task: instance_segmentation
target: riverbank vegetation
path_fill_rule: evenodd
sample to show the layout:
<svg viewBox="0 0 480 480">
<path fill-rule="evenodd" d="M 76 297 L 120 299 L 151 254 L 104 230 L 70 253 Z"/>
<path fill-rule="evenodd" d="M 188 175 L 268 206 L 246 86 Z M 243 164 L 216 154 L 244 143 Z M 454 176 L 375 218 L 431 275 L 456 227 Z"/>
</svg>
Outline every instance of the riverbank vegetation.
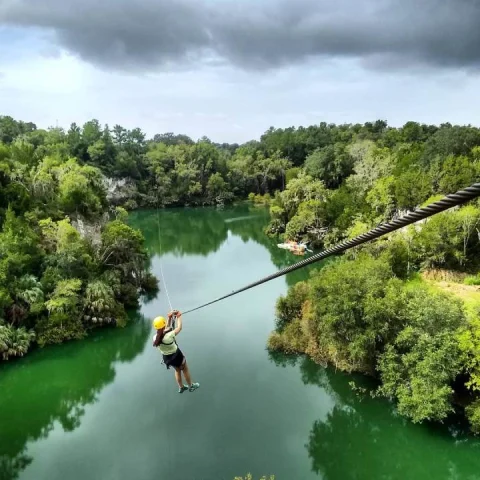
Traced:
<svg viewBox="0 0 480 480">
<path fill-rule="evenodd" d="M 429 201 L 476 182 L 480 173 L 480 130 L 471 126 L 427 125 L 409 122 L 400 128 L 391 128 L 382 120 L 361 125 L 333 125 L 324 123 L 306 128 L 269 129 L 259 140 L 240 145 L 216 144 L 206 138 L 195 141 L 184 135 L 159 134 L 148 140 L 142 130 L 102 126 L 95 120 L 68 128 L 37 129 L 35 125 L 0 116 L 0 351 L 3 359 L 24 354 L 32 342 L 43 344 L 83 337 L 93 325 L 123 322 L 126 307 L 135 304 L 139 295 L 157 283 L 148 273 L 148 258 L 141 235 L 124 224 L 126 212 L 122 208 L 198 205 L 221 205 L 248 197 L 253 204 L 269 205 L 271 220 L 266 233 L 277 238 L 307 241 L 318 249 L 357 235 L 382 222 L 395 218 Z M 471 202 L 352 252 L 292 288 L 277 304 L 278 325 L 269 342 L 271 349 L 307 353 L 317 361 L 375 376 L 380 382 L 375 394 L 395 400 L 400 412 L 415 421 L 444 420 L 453 409 L 464 408 L 474 431 L 480 431 L 480 305 L 473 290 L 450 287 L 432 281 L 433 272 L 449 272 L 458 281 L 475 289 L 479 283 L 480 211 L 478 202 Z M 115 220 L 103 218 L 108 209 Z"/>
<path fill-rule="evenodd" d="M 396 401 L 400 413 L 417 422 L 428 420 L 443 420 L 459 405 L 465 408 L 473 429 L 479 432 L 477 394 L 479 387 L 479 301 L 470 309 L 465 308 L 462 300 L 416 277 L 398 276 L 394 272 L 405 259 L 398 245 L 387 245 L 382 253 L 367 251 L 358 252 L 355 258 L 346 257 L 314 274 L 309 281 L 296 284 L 277 304 L 278 319 L 277 330 L 269 338 L 269 347 L 291 353 L 306 353 L 319 363 L 330 364 L 344 371 L 354 371 L 376 376 L 379 380 L 379 386 L 375 393 Z"/>
<path fill-rule="evenodd" d="M 344 371 L 365 373 L 377 377 L 379 384 L 373 395 L 388 397 L 395 402 L 399 412 L 415 422 L 442 421 L 455 411 L 464 411 L 474 432 L 480 433 L 479 343 L 480 333 L 480 294 L 476 289 L 480 264 L 480 204 L 475 201 L 399 231 L 384 239 L 349 252 L 341 259 L 312 274 L 308 281 L 296 284 L 277 302 L 277 328 L 268 341 L 271 349 L 294 353 L 305 353 L 320 363 L 331 364 Z M 269 233 L 309 241 L 312 245 L 323 248 L 360 234 L 380 223 L 478 181 L 480 174 L 480 132 L 477 128 L 445 125 L 436 128 L 410 123 L 399 129 L 380 128 L 363 138 L 349 130 L 346 136 L 308 155 L 302 168 L 281 193 L 277 192 L 271 203 Z M 432 280 L 443 272 L 454 279 L 446 282 Z"/>
<path fill-rule="evenodd" d="M 34 129 L 31 124 L 12 123 L 21 131 L 12 130 L 11 135 L 2 118 L 0 154 L 0 359 L 4 360 L 25 355 L 33 344 L 44 345 L 85 337 L 90 329 L 104 325 L 121 325 L 126 322 L 126 308 L 137 306 L 139 295 L 157 289 L 157 280 L 148 273 L 148 256 L 144 246 L 143 236 L 125 223 L 126 212 L 120 207 L 108 214 L 107 190 L 102 180 L 102 173 L 97 167 L 85 164 L 71 154 L 56 131 L 42 132 Z"/>
<path fill-rule="evenodd" d="M 132 209 L 139 207 L 216 205 L 230 203 L 235 198 L 245 199 L 250 192 L 262 194 L 284 188 L 291 162 L 278 152 L 261 147 L 259 142 L 251 142 L 244 145 L 215 144 L 205 137 L 195 142 L 186 135 L 159 134 L 150 139 L 138 128 L 128 130 L 117 124 L 112 129 L 107 125 L 103 126 L 96 120 L 88 121 L 82 127 L 73 123 L 67 131 L 61 128 L 37 129 L 34 124 L 17 121 L 10 117 L 0 117 L 0 145 L 14 152 L 18 159 L 27 163 L 26 169 L 33 162 L 47 158 L 50 163 L 58 158 L 65 159 L 74 158 L 79 166 L 96 169 L 105 184 L 109 203 Z M 84 200 L 86 210 L 97 210 L 103 206 L 92 198 Z M 41 182 L 38 186 L 44 194 L 48 194 L 48 186 Z M 13 202 L 22 199 L 10 197 Z M 41 180 L 48 183 L 44 175 Z"/>
</svg>

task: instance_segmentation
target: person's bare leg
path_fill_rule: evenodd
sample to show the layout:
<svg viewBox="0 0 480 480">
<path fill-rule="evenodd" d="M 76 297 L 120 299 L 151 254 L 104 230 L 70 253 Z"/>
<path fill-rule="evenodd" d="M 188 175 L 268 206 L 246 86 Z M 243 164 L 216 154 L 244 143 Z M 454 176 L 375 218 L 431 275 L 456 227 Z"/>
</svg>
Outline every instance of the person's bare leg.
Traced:
<svg viewBox="0 0 480 480">
<path fill-rule="evenodd" d="M 179 388 L 183 388 L 182 378 L 181 371 L 176 369 L 175 370 L 175 378 L 179 387 Z"/>
<path fill-rule="evenodd" d="M 189 370 L 188 365 L 185 360 L 185 362 L 183 368 L 183 373 L 188 386 L 191 387 L 192 383 L 190 374 Z"/>
<path fill-rule="evenodd" d="M 183 374 L 187 382 L 189 389 L 191 392 L 198 388 L 199 387 L 199 383 L 194 383 L 192 382 L 190 373 L 187 362 L 185 360 L 182 366 L 182 368 Z"/>
</svg>

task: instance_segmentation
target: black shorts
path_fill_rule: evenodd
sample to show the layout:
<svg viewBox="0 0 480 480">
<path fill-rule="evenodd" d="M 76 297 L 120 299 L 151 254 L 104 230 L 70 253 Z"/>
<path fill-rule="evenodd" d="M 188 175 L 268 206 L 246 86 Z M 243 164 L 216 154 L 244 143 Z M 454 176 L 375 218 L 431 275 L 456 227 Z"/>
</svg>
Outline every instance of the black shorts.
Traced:
<svg viewBox="0 0 480 480">
<path fill-rule="evenodd" d="M 163 359 L 165 364 L 167 368 L 172 367 L 177 368 L 181 367 L 185 357 L 184 356 L 181 350 L 178 348 L 176 352 L 170 355 L 163 355 Z"/>
</svg>

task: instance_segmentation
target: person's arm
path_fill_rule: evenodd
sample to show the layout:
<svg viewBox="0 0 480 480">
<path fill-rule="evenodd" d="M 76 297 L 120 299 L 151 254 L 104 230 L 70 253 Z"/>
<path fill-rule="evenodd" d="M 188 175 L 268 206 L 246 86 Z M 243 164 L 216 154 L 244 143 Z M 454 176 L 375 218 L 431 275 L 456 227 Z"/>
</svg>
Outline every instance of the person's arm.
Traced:
<svg viewBox="0 0 480 480">
<path fill-rule="evenodd" d="M 174 330 L 175 335 L 178 335 L 182 329 L 182 313 L 179 311 L 176 312 L 177 323 L 176 327 Z"/>
<path fill-rule="evenodd" d="M 154 338 L 153 345 L 155 347 L 156 347 L 160 344 L 160 340 L 159 333 L 158 330 Z"/>
<path fill-rule="evenodd" d="M 172 325 L 173 321 L 173 317 L 174 313 L 173 312 L 169 312 L 168 315 L 168 319 L 166 328 L 169 329 Z"/>
</svg>

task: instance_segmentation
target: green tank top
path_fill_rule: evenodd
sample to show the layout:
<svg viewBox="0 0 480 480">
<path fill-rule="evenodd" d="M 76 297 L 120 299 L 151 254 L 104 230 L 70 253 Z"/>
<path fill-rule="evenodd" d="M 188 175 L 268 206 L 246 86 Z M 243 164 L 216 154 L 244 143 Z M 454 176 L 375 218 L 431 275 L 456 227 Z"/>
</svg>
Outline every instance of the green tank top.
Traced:
<svg viewBox="0 0 480 480">
<path fill-rule="evenodd" d="M 172 330 L 164 335 L 164 336 L 161 343 L 157 347 L 163 355 L 170 355 L 176 352 L 178 348 L 178 347 L 175 340 L 175 332 Z"/>
</svg>

